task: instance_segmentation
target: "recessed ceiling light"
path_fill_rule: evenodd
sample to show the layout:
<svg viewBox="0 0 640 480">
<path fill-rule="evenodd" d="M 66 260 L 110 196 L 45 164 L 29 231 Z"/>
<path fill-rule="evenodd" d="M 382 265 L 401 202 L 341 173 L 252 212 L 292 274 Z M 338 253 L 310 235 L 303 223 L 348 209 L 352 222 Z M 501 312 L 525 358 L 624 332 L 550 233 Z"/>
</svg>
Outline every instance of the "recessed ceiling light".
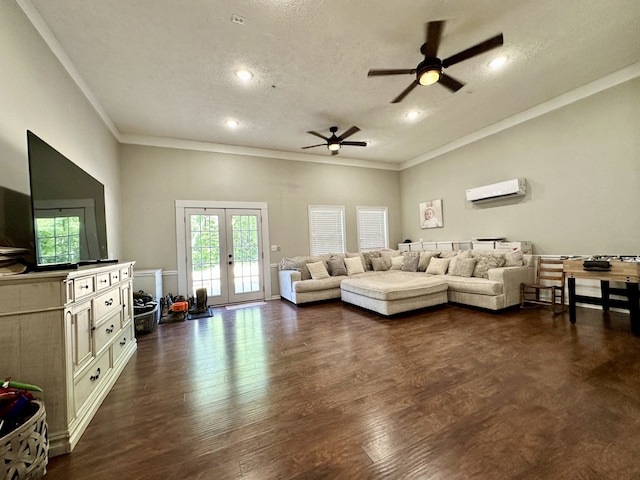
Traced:
<svg viewBox="0 0 640 480">
<path fill-rule="evenodd" d="M 235 128 L 239 126 L 239 122 L 231 119 L 226 121 L 226 125 L 231 128 Z"/>
<path fill-rule="evenodd" d="M 410 120 L 414 120 L 415 119 L 419 116 L 419 112 L 417 111 L 410 111 L 412 112 L 407 113 L 406 118 Z"/>
<path fill-rule="evenodd" d="M 505 56 L 499 56 L 494 59 L 489 63 L 489 67 L 493 69 L 497 69 L 501 67 L 506 63 L 507 57 Z"/>
<path fill-rule="evenodd" d="M 250 81 L 253 76 L 253 74 L 249 71 L 245 69 L 240 69 L 235 72 L 235 74 L 240 80 L 245 81 Z"/>
</svg>

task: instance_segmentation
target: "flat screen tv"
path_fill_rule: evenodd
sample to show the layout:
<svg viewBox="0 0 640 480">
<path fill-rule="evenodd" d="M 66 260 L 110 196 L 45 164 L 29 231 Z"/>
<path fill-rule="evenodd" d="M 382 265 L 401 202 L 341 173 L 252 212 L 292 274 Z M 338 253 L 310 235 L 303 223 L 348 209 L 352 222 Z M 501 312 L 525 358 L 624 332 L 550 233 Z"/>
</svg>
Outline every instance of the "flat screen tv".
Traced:
<svg viewBox="0 0 640 480">
<path fill-rule="evenodd" d="M 28 151 L 35 252 L 35 270 L 62 268 L 108 260 L 105 208 L 104 185 L 75 164 L 32 132 L 27 130 Z"/>
</svg>

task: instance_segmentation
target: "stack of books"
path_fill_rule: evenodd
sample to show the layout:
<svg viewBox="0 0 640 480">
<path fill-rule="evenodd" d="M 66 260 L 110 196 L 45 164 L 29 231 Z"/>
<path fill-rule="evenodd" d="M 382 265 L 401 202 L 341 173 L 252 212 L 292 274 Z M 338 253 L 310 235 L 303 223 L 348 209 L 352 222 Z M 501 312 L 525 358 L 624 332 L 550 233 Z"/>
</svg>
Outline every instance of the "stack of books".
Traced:
<svg viewBox="0 0 640 480">
<path fill-rule="evenodd" d="M 23 260 L 23 256 L 28 253 L 28 249 L 25 248 L 4 246 L 0 245 L 0 276 L 19 274 L 26 271 L 27 267 Z"/>
</svg>

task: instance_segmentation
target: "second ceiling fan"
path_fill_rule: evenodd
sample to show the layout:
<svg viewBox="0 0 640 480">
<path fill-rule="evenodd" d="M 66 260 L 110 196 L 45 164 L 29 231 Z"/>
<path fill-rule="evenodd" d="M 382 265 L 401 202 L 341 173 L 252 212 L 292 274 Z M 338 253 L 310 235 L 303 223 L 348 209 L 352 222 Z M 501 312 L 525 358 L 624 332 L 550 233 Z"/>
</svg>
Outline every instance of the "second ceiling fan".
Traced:
<svg viewBox="0 0 640 480">
<path fill-rule="evenodd" d="M 361 130 L 357 126 L 353 126 L 340 135 L 335 135 L 339 127 L 333 126 L 330 128 L 331 136 L 327 137 L 314 131 L 308 131 L 307 133 L 314 135 L 326 141 L 325 143 L 303 147 L 301 149 L 306 149 L 321 146 L 326 146 L 332 155 L 337 155 L 340 149 L 343 145 L 352 146 L 357 146 L 366 147 L 368 142 L 360 141 L 345 141 L 346 138 L 356 133 Z"/>
<path fill-rule="evenodd" d="M 406 74 L 415 74 L 416 78 L 403 92 L 390 102 L 397 103 L 401 101 L 418 85 L 428 85 L 439 83 L 455 93 L 465 85 L 443 72 L 448 67 L 503 45 L 503 34 L 501 33 L 461 52 L 442 60 L 437 55 L 445 21 L 433 21 L 426 24 L 426 42 L 421 46 L 420 51 L 425 58 L 416 68 L 408 69 L 373 69 L 368 71 L 368 76 L 382 76 Z"/>
</svg>

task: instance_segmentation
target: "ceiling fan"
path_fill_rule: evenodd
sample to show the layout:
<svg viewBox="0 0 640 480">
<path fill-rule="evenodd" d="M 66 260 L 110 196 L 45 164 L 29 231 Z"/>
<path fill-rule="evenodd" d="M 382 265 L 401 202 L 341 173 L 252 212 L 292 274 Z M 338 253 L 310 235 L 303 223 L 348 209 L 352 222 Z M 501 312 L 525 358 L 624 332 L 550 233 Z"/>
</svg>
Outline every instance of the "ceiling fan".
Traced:
<svg viewBox="0 0 640 480">
<path fill-rule="evenodd" d="M 321 138 L 327 142 L 325 143 L 303 147 L 301 149 L 306 149 L 321 146 L 326 146 L 330 150 L 332 155 L 337 155 L 341 147 L 345 145 L 348 146 L 357 146 L 366 147 L 368 142 L 360 141 L 343 141 L 348 137 L 361 130 L 357 127 L 353 126 L 340 135 L 335 135 L 339 127 L 333 126 L 330 128 L 331 136 L 327 137 L 314 131 L 308 131 L 307 133 L 314 135 Z"/>
<path fill-rule="evenodd" d="M 389 103 L 397 103 L 401 101 L 418 85 L 428 85 L 439 83 L 455 93 L 465 85 L 443 72 L 448 67 L 503 45 L 503 34 L 501 33 L 480 43 L 443 60 L 437 57 L 442 32 L 445 21 L 433 21 L 426 24 L 426 42 L 421 46 L 420 51 L 425 58 L 415 69 L 373 69 L 368 71 L 368 76 L 380 76 L 406 74 L 416 74 L 416 79 L 399 95 Z"/>
</svg>

